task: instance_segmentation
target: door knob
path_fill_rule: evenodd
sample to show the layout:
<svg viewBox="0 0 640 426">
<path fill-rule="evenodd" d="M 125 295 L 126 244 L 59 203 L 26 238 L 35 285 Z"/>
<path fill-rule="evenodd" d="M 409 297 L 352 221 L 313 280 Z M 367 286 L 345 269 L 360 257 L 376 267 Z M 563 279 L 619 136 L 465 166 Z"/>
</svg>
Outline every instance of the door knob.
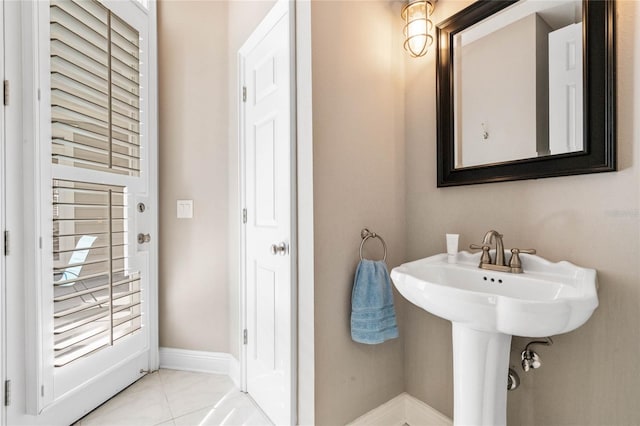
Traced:
<svg viewBox="0 0 640 426">
<path fill-rule="evenodd" d="M 139 244 L 148 243 L 150 242 L 151 238 L 150 234 L 146 234 L 140 233 L 137 236 L 137 240 Z"/>
<path fill-rule="evenodd" d="M 279 255 L 284 255 L 288 252 L 288 247 L 286 243 L 284 242 L 279 242 L 281 243 L 273 244 L 270 246 L 270 250 L 272 255 L 276 255 L 281 254 Z"/>
</svg>

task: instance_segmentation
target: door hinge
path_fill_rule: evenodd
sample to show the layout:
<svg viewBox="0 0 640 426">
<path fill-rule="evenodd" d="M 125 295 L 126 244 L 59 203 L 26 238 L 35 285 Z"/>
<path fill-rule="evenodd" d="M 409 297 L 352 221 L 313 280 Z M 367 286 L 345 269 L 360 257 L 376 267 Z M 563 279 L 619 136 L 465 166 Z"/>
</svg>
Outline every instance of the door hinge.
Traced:
<svg viewBox="0 0 640 426">
<path fill-rule="evenodd" d="M 243 86 L 242 91 L 242 101 L 245 102 L 247 101 L 247 90 L 246 86 Z"/>
<path fill-rule="evenodd" d="M 247 329 L 244 329 L 243 334 L 243 344 L 248 344 L 248 333 Z"/>
<path fill-rule="evenodd" d="M 9 80 L 4 80 L 3 88 L 4 98 L 4 105 L 7 106 L 9 105 Z"/>
<path fill-rule="evenodd" d="M 247 209 L 245 208 L 243 208 L 242 213 L 242 220 L 243 224 L 246 224 L 247 222 Z"/>
<path fill-rule="evenodd" d="M 8 407 L 11 403 L 11 380 L 7 380 L 5 381 L 5 385 L 4 394 L 5 392 L 4 399 L 4 405 Z"/>
<path fill-rule="evenodd" d="M 9 253 L 9 232 L 10 231 L 6 230 L 4 232 L 4 254 L 6 257 Z"/>
</svg>

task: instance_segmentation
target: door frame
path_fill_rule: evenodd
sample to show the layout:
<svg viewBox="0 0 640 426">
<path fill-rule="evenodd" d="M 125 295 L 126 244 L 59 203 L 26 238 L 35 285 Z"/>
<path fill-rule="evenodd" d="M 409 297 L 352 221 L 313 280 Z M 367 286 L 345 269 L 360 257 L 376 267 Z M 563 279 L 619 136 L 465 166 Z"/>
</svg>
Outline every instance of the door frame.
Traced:
<svg viewBox="0 0 640 426">
<path fill-rule="evenodd" d="M 246 233 L 246 229 L 242 213 L 246 205 L 246 165 L 245 105 L 242 100 L 245 83 L 245 57 L 266 35 L 279 21 L 283 14 L 288 13 L 289 30 L 290 104 L 290 162 L 289 167 L 290 183 L 290 214 L 291 218 L 289 252 L 291 280 L 290 318 L 291 324 L 290 336 L 291 372 L 291 417 L 296 425 L 297 415 L 297 373 L 298 341 L 297 328 L 298 309 L 297 290 L 298 286 L 297 261 L 298 257 L 297 238 L 297 132 L 296 119 L 297 115 L 296 76 L 296 31 L 295 20 L 296 2 L 292 0 L 278 0 L 238 51 L 237 55 L 238 75 L 237 99 L 238 99 L 238 117 L 239 199 L 238 211 L 239 225 L 239 257 L 240 301 L 240 326 L 237 331 L 241 341 L 240 362 L 240 387 L 243 392 L 247 392 L 247 346 L 243 339 L 243 334 L 247 327 Z"/>
<path fill-rule="evenodd" d="M 5 303 L 5 288 L 6 255 L 4 245 L 2 243 L 0 262 L 0 307 L 1 311 L 0 316 L 0 382 L 2 386 L 0 405 L 0 425 L 6 425 L 5 392 L 5 387 L 4 383 L 7 378 L 6 360 L 5 319 L 6 312 Z M 5 135 L 6 131 L 4 97 L 4 84 L 3 82 L 2 95 L 2 102 L 0 102 L 0 207 L 0 232 L 4 235 L 6 228 L 5 210 L 6 206 L 5 173 L 6 168 L 5 145 Z M 0 0 L 0 74 L 2 78 L 0 80 L 4 81 L 6 77 L 5 68 L 4 19 L 4 12 L 5 0 Z"/>
</svg>

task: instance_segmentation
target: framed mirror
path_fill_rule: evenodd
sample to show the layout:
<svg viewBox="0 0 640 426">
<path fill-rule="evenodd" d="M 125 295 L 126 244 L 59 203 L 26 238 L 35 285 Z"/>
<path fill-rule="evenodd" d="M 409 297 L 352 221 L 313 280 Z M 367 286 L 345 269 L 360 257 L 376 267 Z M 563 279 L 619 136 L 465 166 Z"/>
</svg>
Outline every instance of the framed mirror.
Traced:
<svg viewBox="0 0 640 426">
<path fill-rule="evenodd" d="M 512 1 L 480 0 L 437 25 L 437 113 L 438 187 L 528 179 L 612 171 L 616 171 L 615 91 L 616 87 L 615 68 L 614 0 L 526 0 Z"/>
</svg>

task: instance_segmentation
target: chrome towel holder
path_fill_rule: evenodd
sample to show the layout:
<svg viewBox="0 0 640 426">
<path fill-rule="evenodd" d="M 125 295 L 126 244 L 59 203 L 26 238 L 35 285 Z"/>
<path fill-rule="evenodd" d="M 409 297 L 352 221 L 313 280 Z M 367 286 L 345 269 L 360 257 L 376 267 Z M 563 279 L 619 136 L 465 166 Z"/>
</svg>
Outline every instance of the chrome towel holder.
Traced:
<svg viewBox="0 0 640 426">
<path fill-rule="evenodd" d="M 370 238 L 376 238 L 380 240 L 383 246 L 384 250 L 384 255 L 382 260 L 386 262 L 387 254 L 387 246 L 383 238 L 379 235 L 373 232 L 366 228 L 361 229 L 361 236 L 362 240 L 360 246 L 359 252 L 361 260 L 364 260 L 363 253 L 363 248 L 366 241 Z"/>
</svg>

